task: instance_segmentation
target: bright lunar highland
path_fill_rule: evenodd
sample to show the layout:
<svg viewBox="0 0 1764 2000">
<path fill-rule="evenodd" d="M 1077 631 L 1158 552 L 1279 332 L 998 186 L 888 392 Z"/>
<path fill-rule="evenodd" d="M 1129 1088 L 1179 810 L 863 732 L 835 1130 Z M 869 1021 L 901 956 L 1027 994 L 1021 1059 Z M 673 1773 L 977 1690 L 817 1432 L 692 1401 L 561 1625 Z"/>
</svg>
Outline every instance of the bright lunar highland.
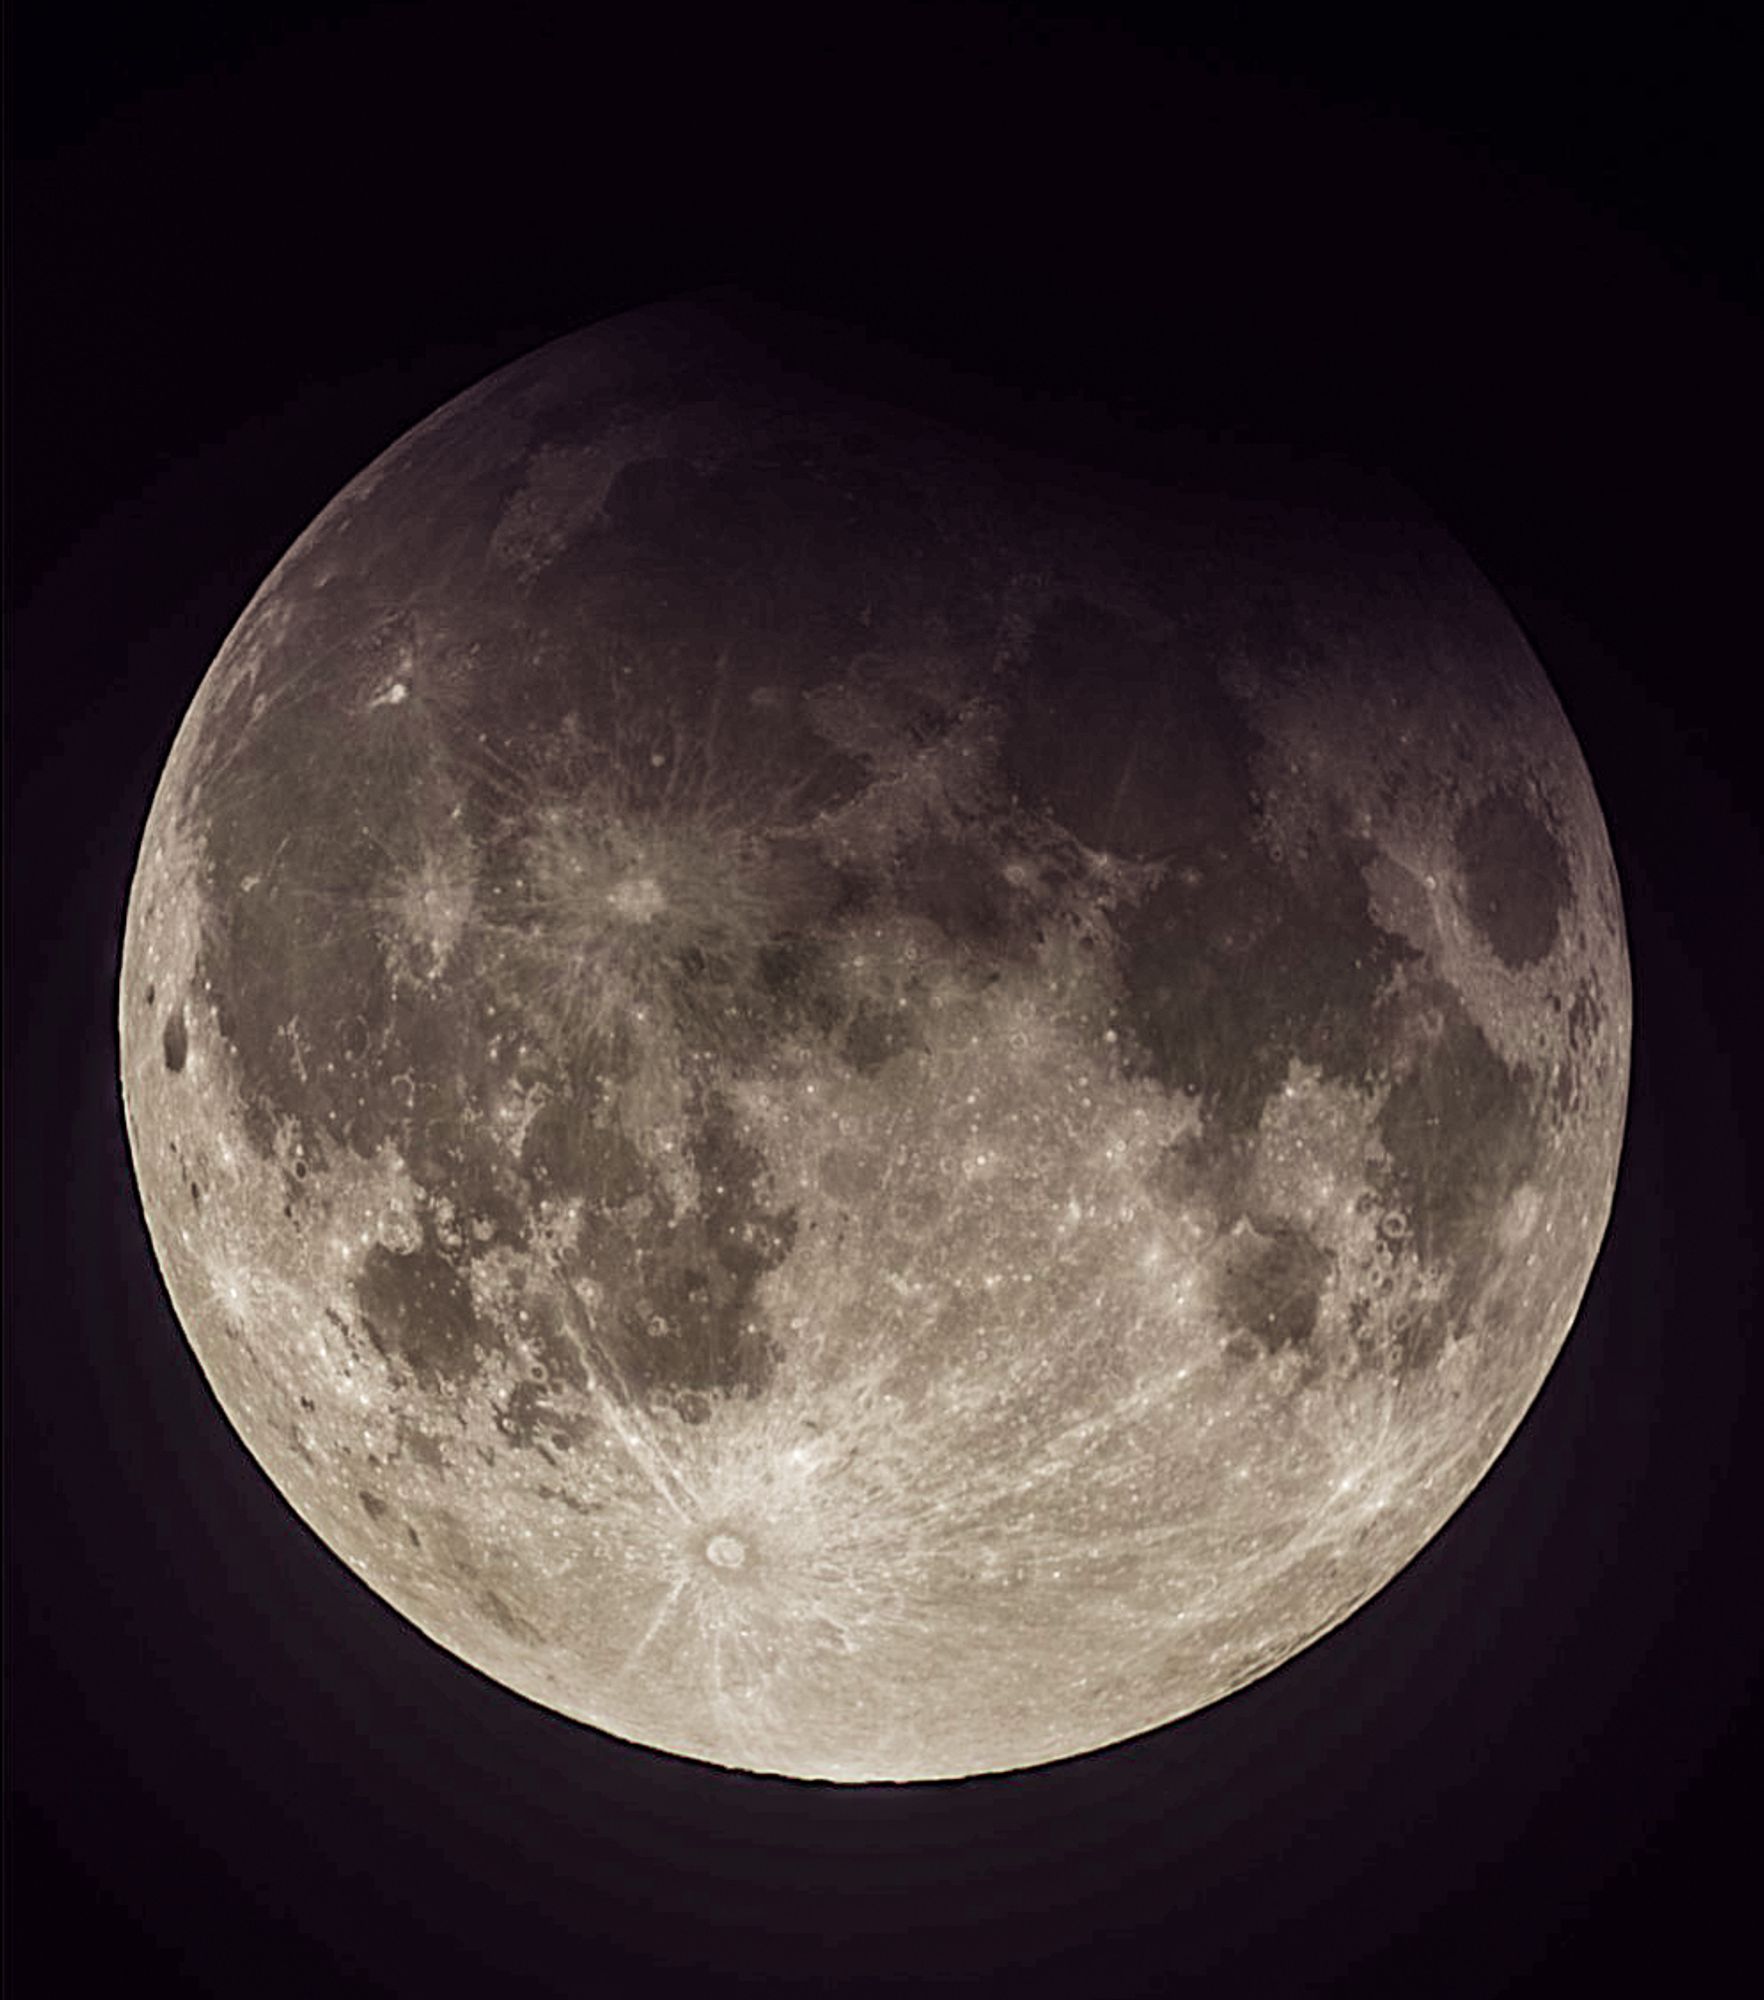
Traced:
<svg viewBox="0 0 1764 2000">
<path fill-rule="evenodd" d="M 294 1510 L 367 1584 L 441 1645 L 529 1699 L 638 1744 L 752 1771 L 845 1781 L 934 1779 L 1027 1766 L 1120 1741 L 1219 1699 L 1326 1633 L 1415 1556 L 1492 1464 L 1566 1338 L 1610 1212 L 1626 1100 L 1631 1000 L 1618 887 L 1601 813 L 1570 728 L 1511 615 L 1449 536 L 1379 482 L 1336 471 L 1158 479 L 1041 460 L 837 383 L 703 300 L 626 314 L 506 367 L 398 440 L 327 507 L 259 589 L 200 686 L 157 787 L 127 914 L 120 993 L 123 1093 L 144 1209 L 171 1298 L 224 1412 Z"/>
</svg>

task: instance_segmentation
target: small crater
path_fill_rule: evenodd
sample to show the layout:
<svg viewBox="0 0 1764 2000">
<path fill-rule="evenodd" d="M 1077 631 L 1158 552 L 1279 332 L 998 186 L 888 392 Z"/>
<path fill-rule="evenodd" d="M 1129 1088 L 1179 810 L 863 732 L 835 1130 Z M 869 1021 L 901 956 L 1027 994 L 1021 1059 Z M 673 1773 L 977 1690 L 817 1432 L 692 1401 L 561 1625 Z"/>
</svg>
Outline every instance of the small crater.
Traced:
<svg viewBox="0 0 1764 2000">
<path fill-rule="evenodd" d="M 184 1070 L 188 1053 L 188 1035 L 182 1007 L 168 1017 L 162 1032 L 162 1051 L 165 1068 L 174 1075 Z"/>
<path fill-rule="evenodd" d="M 146 1006 L 151 1009 L 155 1005 L 156 991 L 154 983 L 150 981 L 146 985 L 144 997 Z"/>
<path fill-rule="evenodd" d="M 358 1492 L 358 1500 L 370 1518 L 377 1522 L 385 1518 L 388 1511 L 387 1503 L 378 1496 L 364 1488 Z"/>
<path fill-rule="evenodd" d="M 706 1546 L 706 1557 L 709 1562 L 722 1569 L 733 1569 L 743 1567 L 747 1560 L 747 1549 L 745 1543 L 737 1536 L 724 1531 L 712 1536 Z"/>
</svg>

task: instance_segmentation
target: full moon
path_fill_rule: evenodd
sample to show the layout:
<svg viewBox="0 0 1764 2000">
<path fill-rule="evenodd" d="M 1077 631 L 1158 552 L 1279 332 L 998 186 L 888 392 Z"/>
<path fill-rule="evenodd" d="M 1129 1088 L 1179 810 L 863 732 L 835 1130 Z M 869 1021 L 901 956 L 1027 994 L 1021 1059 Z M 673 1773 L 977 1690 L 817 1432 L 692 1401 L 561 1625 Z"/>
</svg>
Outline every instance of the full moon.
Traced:
<svg viewBox="0 0 1764 2000">
<path fill-rule="evenodd" d="M 226 1417 L 292 1508 L 365 1583 L 440 1645 L 522 1696 L 636 1744 L 741 1770 L 847 1782 L 937 1779 L 1026 1767 L 1119 1742 L 1219 1700 L 1329 1632 L 1425 1546 L 1500 1454 L 1569 1332 L 1610 1214 L 1627 1091 L 1631 998 L 1618 885 L 1599 805 L 1569 725 L 1512 616 L 1452 538 L 1384 480 L 1320 464 L 1129 472 L 1011 444 L 817 366 L 814 336 L 701 299 L 643 309 L 550 344 L 467 391 L 393 444 L 332 501 L 261 586 L 203 679 L 156 789 L 126 915 L 119 1002 L 123 1095 L 142 1203 L 171 1300 Z"/>
</svg>

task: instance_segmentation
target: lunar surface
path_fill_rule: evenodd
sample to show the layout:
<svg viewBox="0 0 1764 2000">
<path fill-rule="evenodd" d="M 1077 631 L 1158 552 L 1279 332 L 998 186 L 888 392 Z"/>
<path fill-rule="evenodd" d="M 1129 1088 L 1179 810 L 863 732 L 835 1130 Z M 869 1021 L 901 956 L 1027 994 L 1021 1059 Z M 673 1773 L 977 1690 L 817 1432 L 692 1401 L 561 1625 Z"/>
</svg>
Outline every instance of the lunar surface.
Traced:
<svg viewBox="0 0 1764 2000">
<path fill-rule="evenodd" d="M 934 1779 L 1027 1766 L 1116 1742 L 1216 1701 L 1323 1635 L 1401 1569 L 1484 1476 L 1536 1392 L 1576 1314 L 1613 1197 L 1627 1080 L 1631 1000 L 1617 881 L 1599 807 L 1569 726 L 1513 619 L 1450 538 L 1376 482 L 1306 473 L 1287 490 L 1050 466 L 787 363 L 727 307 L 691 301 L 625 316 L 548 346 L 465 393 L 393 445 L 330 504 L 258 591 L 201 684 L 156 791 L 127 916 L 119 1001 L 124 1098 L 144 1208 L 172 1301 L 226 1416 L 296 1512 L 368 1585 L 441 1645 L 523 1696 L 640 1745 L 751 1771 L 844 1781 Z"/>
</svg>

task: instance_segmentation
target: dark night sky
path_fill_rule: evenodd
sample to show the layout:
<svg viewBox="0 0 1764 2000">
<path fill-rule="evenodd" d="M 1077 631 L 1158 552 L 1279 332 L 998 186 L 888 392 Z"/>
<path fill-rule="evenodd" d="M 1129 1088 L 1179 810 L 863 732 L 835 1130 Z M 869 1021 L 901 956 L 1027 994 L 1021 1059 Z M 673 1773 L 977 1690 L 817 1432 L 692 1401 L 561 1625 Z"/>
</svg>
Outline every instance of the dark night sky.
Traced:
<svg viewBox="0 0 1764 2000">
<path fill-rule="evenodd" d="M 1741 1937 L 1756 1784 L 1758 1406 L 1747 1128 L 1756 1102 L 1761 853 L 1755 773 L 1758 178 L 1738 20 L 1680 10 L 1581 47 L 1480 10 L 1376 43 L 1330 27 L 1171 44 L 1155 13 L 1086 29 L 1044 8 L 668 8 L 311 10 L 55 9 L 40 0 L 11 21 L 7 598 L 7 1624 L 9 1947 L 18 1995 L 149 1976 L 186 1995 L 653 1992 L 698 1975 L 740 1989 L 972 1986 L 1067 1993 L 1521 1993 L 1612 1972 L 1699 1989 Z M 1341 1631 L 1228 1703 L 1120 1750 L 1005 1780 L 874 1793 L 795 1787 L 656 1758 L 524 1705 L 437 1651 L 363 1589 L 294 1519 L 227 1430 L 169 1313 L 132 1193 L 114 1084 L 113 963 L 134 845 L 181 710 L 250 591 L 319 506 L 384 443 L 492 365 L 605 312 L 713 281 L 820 306 L 1021 398 L 1066 433 L 1099 397 L 1131 439 L 1180 422 L 1298 441 L 1392 465 L 1454 526 L 1517 609 L 1564 700 L 1605 803 L 1628 899 L 1638 1019 L 1629 1140 L 1613 1225 L 1575 1335 L 1506 1457 L 1431 1548 Z"/>
</svg>

